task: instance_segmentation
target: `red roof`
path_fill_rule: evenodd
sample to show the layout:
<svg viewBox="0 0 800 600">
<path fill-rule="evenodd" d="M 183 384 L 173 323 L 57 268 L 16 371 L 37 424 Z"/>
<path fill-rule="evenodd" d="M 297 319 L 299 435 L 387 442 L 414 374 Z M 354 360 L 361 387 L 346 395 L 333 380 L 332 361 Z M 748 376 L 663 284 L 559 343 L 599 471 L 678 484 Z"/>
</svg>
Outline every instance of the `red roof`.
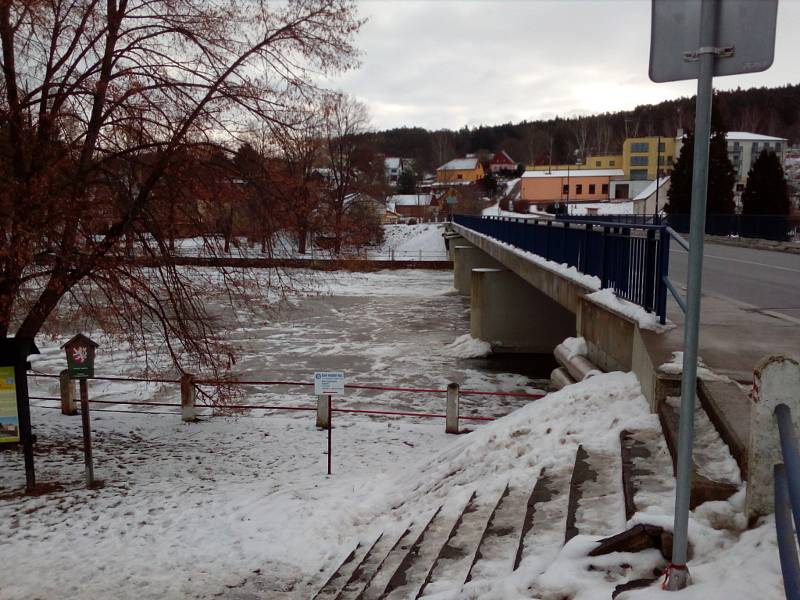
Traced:
<svg viewBox="0 0 800 600">
<path fill-rule="evenodd" d="M 494 154 L 490 162 L 491 165 L 500 164 L 512 165 L 516 166 L 516 162 L 511 159 L 507 153 L 503 149 L 499 152 Z"/>
</svg>

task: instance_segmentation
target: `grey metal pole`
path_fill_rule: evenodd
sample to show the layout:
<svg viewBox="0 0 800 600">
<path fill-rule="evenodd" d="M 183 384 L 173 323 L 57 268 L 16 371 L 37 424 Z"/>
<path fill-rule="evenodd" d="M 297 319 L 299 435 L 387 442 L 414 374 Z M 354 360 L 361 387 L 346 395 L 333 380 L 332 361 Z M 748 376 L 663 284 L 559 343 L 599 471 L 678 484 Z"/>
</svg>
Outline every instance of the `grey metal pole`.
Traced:
<svg viewBox="0 0 800 600">
<path fill-rule="evenodd" d="M 692 456 L 697 368 L 697 354 L 699 331 L 703 258 L 707 196 L 713 75 L 717 0 L 702 0 L 699 47 L 699 71 L 697 91 L 690 228 L 690 243 L 687 294 L 687 309 L 685 318 L 683 368 L 682 372 L 674 530 L 672 561 L 667 574 L 666 589 L 674 591 L 685 588 L 691 581 L 687 566 L 688 524 L 693 462 Z"/>
</svg>

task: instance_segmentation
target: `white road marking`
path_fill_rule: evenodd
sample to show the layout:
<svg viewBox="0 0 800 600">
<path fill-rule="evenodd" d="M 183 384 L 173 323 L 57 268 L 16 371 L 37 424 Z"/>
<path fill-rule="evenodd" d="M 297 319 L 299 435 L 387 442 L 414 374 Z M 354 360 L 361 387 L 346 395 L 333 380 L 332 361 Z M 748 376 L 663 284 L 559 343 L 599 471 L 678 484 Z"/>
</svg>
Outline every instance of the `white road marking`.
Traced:
<svg viewBox="0 0 800 600">
<path fill-rule="evenodd" d="M 715 255 L 705 254 L 703 258 L 710 258 L 725 261 L 733 262 L 755 266 L 795 273 L 800 273 L 800 269 L 780 266 L 733 258 L 717 256 Z M 677 253 L 686 254 L 686 251 L 673 249 L 672 248 L 671 253 Z"/>
</svg>

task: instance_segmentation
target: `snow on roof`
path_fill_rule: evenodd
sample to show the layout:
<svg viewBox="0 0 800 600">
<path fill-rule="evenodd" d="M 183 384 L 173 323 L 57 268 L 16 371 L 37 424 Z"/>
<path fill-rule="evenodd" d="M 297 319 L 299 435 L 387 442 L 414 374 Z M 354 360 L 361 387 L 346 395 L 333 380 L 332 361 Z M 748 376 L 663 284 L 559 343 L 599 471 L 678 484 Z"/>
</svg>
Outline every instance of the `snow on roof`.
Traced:
<svg viewBox="0 0 800 600">
<path fill-rule="evenodd" d="M 438 168 L 437 171 L 442 170 L 471 170 L 476 168 L 478 163 L 478 159 L 474 157 L 469 157 L 467 158 L 459 158 L 453 159 Z"/>
<path fill-rule="evenodd" d="M 754 133 L 746 132 L 733 131 L 726 133 L 726 139 L 732 141 L 772 141 L 777 142 L 786 141 L 786 138 L 777 137 Z"/>
<path fill-rule="evenodd" d="M 660 190 L 666 183 L 668 183 L 671 178 L 667 176 L 658 180 L 654 180 L 645 188 L 637 195 L 635 196 L 634 200 L 642 200 L 647 198 L 655 192 L 657 183 Z"/>
<path fill-rule="evenodd" d="M 390 196 L 387 201 L 394 206 L 430 206 L 432 199 L 432 194 L 402 194 Z"/>
<path fill-rule="evenodd" d="M 624 171 L 621 169 L 574 169 L 569 170 L 537 171 L 527 171 L 521 176 L 524 178 L 543 178 L 580 177 L 624 176 Z"/>
</svg>

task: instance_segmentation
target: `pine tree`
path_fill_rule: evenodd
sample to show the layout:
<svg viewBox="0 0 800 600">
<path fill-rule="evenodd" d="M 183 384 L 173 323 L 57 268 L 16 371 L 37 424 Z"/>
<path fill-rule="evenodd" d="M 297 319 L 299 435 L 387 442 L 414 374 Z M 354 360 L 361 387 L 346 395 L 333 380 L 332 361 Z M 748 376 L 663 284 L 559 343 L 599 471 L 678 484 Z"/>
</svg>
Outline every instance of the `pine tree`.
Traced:
<svg viewBox="0 0 800 600">
<path fill-rule="evenodd" d="M 716 131 L 710 139 L 707 202 L 707 215 L 728 215 L 734 213 L 735 205 L 733 198 L 736 178 L 734 169 L 728 157 L 725 131 Z M 694 134 L 690 131 L 685 139 L 671 176 L 669 189 L 667 193 L 668 201 L 664 208 L 668 214 L 689 214 L 691 206 L 692 174 L 693 164 Z"/>
<path fill-rule="evenodd" d="M 789 224 L 788 216 L 791 208 L 787 184 L 781 164 L 776 154 L 765 149 L 761 153 L 749 171 L 746 186 L 742 196 L 742 214 L 741 235 L 748 237 L 763 238 L 783 241 L 787 239 Z"/>
<path fill-rule="evenodd" d="M 412 194 L 416 193 L 417 181 L 414 172 L 408 168 L 403 168 L 398 176 L 397 185 L 397 194 Z"/>
<path fill-rule="evenodd" d="M 742 197 L 742 215 L 787 215 L 790 211 L 790 202 L 787 184 L 781 164 L 776 154 L 763 149 L 748 173 L 748 178 Z"/>
</svg>

